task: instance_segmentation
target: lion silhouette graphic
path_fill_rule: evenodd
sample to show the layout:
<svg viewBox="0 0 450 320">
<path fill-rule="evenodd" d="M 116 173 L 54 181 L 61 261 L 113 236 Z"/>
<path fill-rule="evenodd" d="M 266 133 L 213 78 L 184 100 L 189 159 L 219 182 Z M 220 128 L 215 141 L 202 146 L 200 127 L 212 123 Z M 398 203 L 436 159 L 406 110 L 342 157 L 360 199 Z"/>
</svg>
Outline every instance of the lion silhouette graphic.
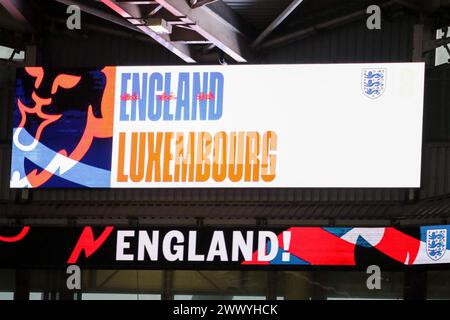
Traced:
<svg viewBox="0 0 450 320">
<path fill-rule="evenodd" d="M 52 187 L 92 187 L 109 185 L 111 166 L 111 151 L 113 130 L 115 67 L 107 67 L 96 69 L 67 69 L 61 70 L 39 67 L 28 67 L 18 70 L 16 82 L 16 108 L 14 114 L 13 147 L 11 171 L 11 187 L 25 188 Z"/>
</svg>

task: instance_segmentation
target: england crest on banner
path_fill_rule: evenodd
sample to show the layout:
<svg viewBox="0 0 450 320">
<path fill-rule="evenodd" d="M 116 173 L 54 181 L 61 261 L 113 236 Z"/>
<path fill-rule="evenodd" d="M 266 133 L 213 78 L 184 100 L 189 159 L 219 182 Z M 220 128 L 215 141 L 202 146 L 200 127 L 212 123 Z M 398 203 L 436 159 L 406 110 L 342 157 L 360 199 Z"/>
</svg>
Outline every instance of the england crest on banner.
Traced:
<svg viewBox="0 0 450 320">
<path fill-rule="evenodd" d="M 427 230 L 426 239 L 426 248 L 427 254 L 432 260 L 436 261 L 440 259 L 445 254 L 447 242 L 447 229 L 431 229 Z"/>
<path fill-rule="evenodd" d="M 362 69 L 362 88 L 364 95 L 371 99 L 375 99 L 381 96 L 385 92 L 386 84 L 386 69 Z"/>
</svg>

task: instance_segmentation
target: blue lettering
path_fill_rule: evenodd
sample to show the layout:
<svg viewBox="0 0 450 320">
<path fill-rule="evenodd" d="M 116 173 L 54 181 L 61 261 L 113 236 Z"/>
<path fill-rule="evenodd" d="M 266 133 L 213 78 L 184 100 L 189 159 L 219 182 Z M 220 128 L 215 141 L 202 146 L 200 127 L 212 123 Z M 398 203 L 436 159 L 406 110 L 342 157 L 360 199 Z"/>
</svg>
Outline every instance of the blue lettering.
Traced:
<svg viewBox="0 0 450 320">
<path fill-rule="evenodd" d="M 209 120 L 217 120 L 221 118 L 223 109 L 223 99 L 224 81 L 224 77 L 222 73 L 216 72 L 212 72 L 210 79 L 210 91 L 213 95 L 213 98 L 209 99 Z"/>
<path fill-rule="evenodd" d="M 189 73 L 182 72 L 184 73 L 180 73 L 179 78 L 177 94 L 176 107 L 176 111 L 175 120 L 181 120 L 181 114 L 183 110 L 183 120 L 189 120 L 189 89 L 190 91 L 189 84 Z"/>
<path fill-rule="evenodd" d="M 223 113 L 224 83 L 224 75 L 220 72 L 179 72 L 177 81 L 176 96 L 174 93 L 175 89 L 171 88 L 171 80 L 172 73 L 168 72 L 164 73 L 155 72 L 150 74 L 149 73 L 122 73 L 120 104 L 120 108 L 119 115 L 120 121 L 144 121 L 148 120 L 153 121 L 208 120 L 212 121 L 221 119 Z"/>
<path fill-rule="evenodd" d="M 130 73 L 122 73 L 121 87 L 121 91 L 120 96 L 121 94 L 120 101 L 120 121 L 129 121 L 129 116 L 126 109 L 127 105 L 127 100 L 122 98 L 122 95 L 126 95 L 127 93 L 127 83 L 131 78 L 131 77 Z"/>
<path fill-rule="evenodd" d="M 170 104 L 171 100 L 169 99 L 165 99 L 163 109 L 164 109 L 163 114 L 163 120 L 167 120 L 169 121 L 173 120 L 173 114 L 170 113 Z M 170 90 L 171 90 L 171 73 L 165 73 L 164 93 L 166 95 L 170 95 L 172 94 Z"/>
<path fill-rule="evenodd" d="M 141 89 L 139 78 L 140 74 L 138 73 L 133 73 L 132 92 L 132 97 L 133 95 L 131 106 L 131 113 L 130 120 L 135 122 L 136 118 L 136 110 L 139 99 L 139 121 L 146 121 L 147 93 L 147 73 L 143 73 L 142 76 L 143 83 L 142 84 L 142 94 Z"/>
<path fill-rule="evenodd" d="M 199 101 L 199 97 L 202 93 L 206 93 L 208 90 L 208 73 L 206 72 L 203 73 L 203 87 L 200 86 L 200 72 L 193 72 L 193 88 L 192 101 L 191 120 L 197 120 L 197 108 L 199 108 L 200 118 L 202 120 L 206 120 L 207 101 L 203 99 Z"/>
<path fill-rule="evenodd" d="M 149 80 L 149 92 L 148 101 L 149 103 L 147 112 L 148 114 L 148 118 L 153 121 L 157 121 L 161 118 L 162 106 L 162 100 L 159 99 L 156 94 L 156 90 L 161 91 L 163 87 L 163 78 L 162 74 L 158 73 L 152 73 Z"/>
</svg>

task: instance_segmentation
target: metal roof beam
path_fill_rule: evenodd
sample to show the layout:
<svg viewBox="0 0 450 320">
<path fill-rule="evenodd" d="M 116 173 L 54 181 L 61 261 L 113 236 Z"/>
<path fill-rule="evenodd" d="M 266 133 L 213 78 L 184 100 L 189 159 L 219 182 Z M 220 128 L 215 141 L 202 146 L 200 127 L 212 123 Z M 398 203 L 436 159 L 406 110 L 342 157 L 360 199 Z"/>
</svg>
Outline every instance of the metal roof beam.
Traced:
<svg viewBox="0 0 450 320">
<path fill-rule="evenodd" d="M 284 45 L 294 41 L 308 37 L 309 35 L 317 33 L 320 30 L 330 28 L 339 25 L 351 22 L 359 19 L 366 14 L 366 10 L 362 10 L 353 13 L 330 20 L 320 24 L 303 29 L 272 39 L 262 44 L 260 47 L 262 49 L 272 48 L 272 47 Z"/>
<path fill-rule="evenodd" d="M 366 9 L 362 9 L 346 15 L 340 16 L 336 18 L 323 22 L 313 26 L 290 33 L 271 39 L 270 39 L 259 46 L 259 49 L 266 49 L 275 47 L 285 45 L 294 41 L 301 40 L 322 30 L 333 28 L 337 26 L 344 25 L 361 19 L 367 15 Z M 398 4 L 398 0 L 392 0 L 379 5 L 383 8 Z"/>
<path fill-rule="evenodd" d="M 255 48 L 259 46 L 270 34 L 276 28 L 303 2 L 303 0 L 293 0 L 285 9 L 256 39 L 252 44 L 252 48 Z"/>
<path fill-rule="evenodd" d="M 206 44 L 210 43 L 210 42 L 201 36 L 201 35 L 194 31 L 185 28 L 177 27 L 173 27 L 172 32 L 170 35 L 170 40 L 173 42 L 191 44 Z"/>
<path fill-rule="evenodd" d="M 201 6 L 206 5 L 213 2 L 217 1 L 219 0 L 187 0 L 192 8 L 196 8 Z"/>
<path fill-rule="evenodd" d="M 247 62 L 250 55 L 250 49 L 247 41 L 244 36 L 235 30 L 234 26 L 230 25 L 227 21 L 214 12 L 206 6 L 195 8 L 191 8 L 185 0 L 155 0 L 160 4 L 168 11 L 181 20 L 191 25 L 191 29 L 197 32 L 216 46 L 232 58 L 238 62 Z"/>
<path fill-rule="evenodd" d="M 249 23 L 225 3 L 221 0 L 219 0 L 214 2 L 207 5 L 208 8 L 222 19 L 224 20 L 238 32 L 249 38 L 255 38 L 258 34 L 257 30 Z"/>
<path fill-rule="evenodd" d="M 158 34 L 150 29 L 148 26 L 144 25 L 144 21 L 133 16 L 122 6 L 123 4 L 130 5 L 130 2 L 117 2 L 113 0 L 99 0 L 104 4 L 124 18 L 128 20 L 128 22 L 136 27 L 170 51 L 179 57 L 183 60 L 188 63 L 194 63 L 196 62 L 193 57 L 190 50 L 189 46 L 185 44 L 181 43 L 175 43 L 171 42 L 169 36 L 164 34 Z"/>
<path fill-rule="evenodd" d="M 413 0 L 394 0 L 394 2 L 402 6 L 415 11 L 422 11 L 424 7 L 423 4 L 417 1 Z"/>
<path fill-rule="evenodd" d="M 18 21 L 25 25 L 28 29 L 34 29 L 33 25 L 34 25 L 36 18 L 34 13 L 36 8 L 32 8 L 32 4 L 30 1 L 22 0 L 0 0 L 0 4 Z"/>
<path fill-rule="evenodd" d="M 79 2 L 71 0 L 55 0 L 55 1 L 68 6 L 71 5 L 75 5 L 79 7 L 81 11 L 111 22 L 121 26 L 137 32 L 142 33 L 142 31 L 135 26 L 129 23 L 125 20 L 118 17 L 112 14 L 107 13 L 101 10 L 91 7 Z"/>
<path fill-rule="evenodd" d="M 116 0 L 117 3 L 130 4 L 134 4 L 138 5 L 145 4 L 157 4 L 157 2 L 155 1 L 142 0 L 140 1 L 124 0 Z"/>
</svg>

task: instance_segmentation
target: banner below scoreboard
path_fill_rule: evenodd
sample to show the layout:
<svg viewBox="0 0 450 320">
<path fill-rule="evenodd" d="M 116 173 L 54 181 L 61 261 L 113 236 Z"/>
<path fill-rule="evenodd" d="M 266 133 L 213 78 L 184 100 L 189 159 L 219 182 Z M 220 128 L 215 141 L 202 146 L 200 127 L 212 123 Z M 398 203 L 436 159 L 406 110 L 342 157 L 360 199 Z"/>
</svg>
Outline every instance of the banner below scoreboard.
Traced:
<svg viewBox="0 0 450 320">
<path fill-rule="evenodd" d="M 370 265 L 377 265 L 385 269 L 408 268 L 421 265 L 450 264 L 450 226 L 446 225 L 403 228 L 302 227 L 255 229 L 227 228 L 220 229 L 216 228 L 125 228 L 112 226 L 102 227 L 24 227 L 20 228 L 0 227 L 0 268 L 28 267 L 33 268 L 57 268 L 73 264 L 88 268 L 133 269 L 263 269 L 275 268 L 298 269 L 314 267 L 330 267 L 365 268 Z"/>
<path fill-rule="evenodd" d="M 372 64 L 187 66 L 168 66 L 104 67 L 85 69 L 28 67 L 18 70 L 17 77 L 10 187 L 15 188 L 82 188 L 239 187 L 275 188 L 282 187 L 369 187 L 420 188 L 424 77 L 424 63 Z"/>
</svg>

